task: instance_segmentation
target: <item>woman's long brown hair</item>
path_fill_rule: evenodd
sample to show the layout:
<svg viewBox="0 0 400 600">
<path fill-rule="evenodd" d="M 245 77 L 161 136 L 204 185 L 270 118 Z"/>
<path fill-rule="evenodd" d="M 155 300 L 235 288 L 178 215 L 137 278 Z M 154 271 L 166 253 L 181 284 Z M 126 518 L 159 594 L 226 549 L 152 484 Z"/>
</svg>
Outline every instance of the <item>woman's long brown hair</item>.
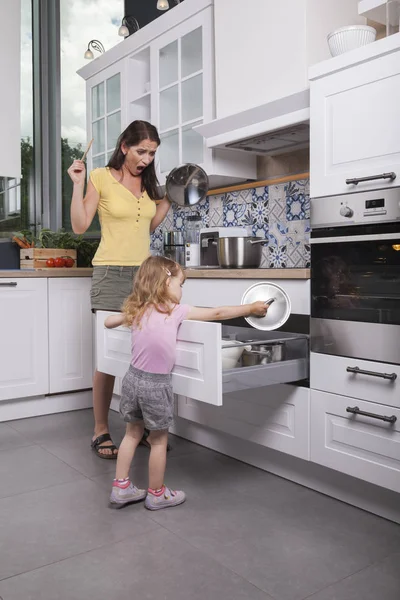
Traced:
<svg viewBox="0 0 400 600">
<path fill-rule="evenodd" d="M 152 308 L 163 314 L 171 315 L 174 306 L 174 302 L 169 293 L 167 282 L 169 277 L 174 277 L 178 276 L 180 272 L 183 273 L 181 266 L 172 260 L 161 256 L 151 256 L 144 261 L 140 267 L 134 279 L 133 291 L 123 304 L 122 311 L 124 315 L 124 325 L 129 326 L 139 326 L 142 319 L 148 309 Z"/>
</svg>

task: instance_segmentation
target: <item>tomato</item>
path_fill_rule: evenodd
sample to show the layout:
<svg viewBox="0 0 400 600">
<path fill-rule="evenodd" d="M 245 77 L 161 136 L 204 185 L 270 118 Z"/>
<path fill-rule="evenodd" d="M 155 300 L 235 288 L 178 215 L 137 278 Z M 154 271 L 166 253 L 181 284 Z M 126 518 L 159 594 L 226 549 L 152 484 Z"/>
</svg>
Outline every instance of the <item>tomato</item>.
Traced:
<svg viewBox="0 0 400 600">
<path fill-rule="evenodd" d="M 54 266 L 57 268 L 61 268 L 65 266 L 65 260 L 61 257 L 57 257 L 54 262 Z"/>
<path fill-rule="evenodd" d="M 55 262 L 54 258 L 50 258 L 46 260 L 46 266 L 49 268 L 53 268 L 55 266 Z"/>
<path fill-rule="evenodd" d="M 74 266 L 74 261 L 71 257 L 67 257 L 64 259 L 65 263 L 65 267 L 70 268 Z"/>
</svg>

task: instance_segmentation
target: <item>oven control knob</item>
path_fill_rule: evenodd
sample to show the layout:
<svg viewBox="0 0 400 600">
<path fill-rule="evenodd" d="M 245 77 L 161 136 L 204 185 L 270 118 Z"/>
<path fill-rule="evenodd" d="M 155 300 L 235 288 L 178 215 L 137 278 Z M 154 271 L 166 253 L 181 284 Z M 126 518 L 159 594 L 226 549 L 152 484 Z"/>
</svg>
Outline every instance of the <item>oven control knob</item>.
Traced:
<svg viewBox="0 0 400 600">
<path fill-rule="evenodd" d="M 344 217 L 350 218 L 352 217 L 354 213 L 352 209 L 348 206 L 342 206 L 340 210 L 340 215 Z"/>
</svg>

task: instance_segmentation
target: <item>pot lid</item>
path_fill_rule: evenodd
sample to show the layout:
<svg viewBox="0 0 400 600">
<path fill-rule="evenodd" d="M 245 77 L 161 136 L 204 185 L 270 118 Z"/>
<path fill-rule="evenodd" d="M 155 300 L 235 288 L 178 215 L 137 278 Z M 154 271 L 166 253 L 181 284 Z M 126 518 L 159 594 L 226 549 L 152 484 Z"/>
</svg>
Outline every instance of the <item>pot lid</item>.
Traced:
<svg viewBox="0 0 400 600">
<path fill-rule="evenodd" d="M 267 301 L 273 299 L 265 317 L 259 317 L 253 316 L 245 317 L 245 320 L 253 327 L 260 330 L 271 331 L 279 328 L 288 320 L 291 310 L 291 304 L 290 299 L 286 292 L 277 284 L 270 282 L 259 282 L 248 288 L 243 295 L 241 304 L 249 304 L 258 301 Z"/>
<path fill-rule="evenodd" d="M 166 181 L 166 193 L 169 200 L 183 207 L 189 207 L 195 205 L 206 197 L 209 187 L 209 183 L 208 176 L 202 168 L 194 164 L 188 163 L 174 169 L 169 174 Z"/>
</svg>

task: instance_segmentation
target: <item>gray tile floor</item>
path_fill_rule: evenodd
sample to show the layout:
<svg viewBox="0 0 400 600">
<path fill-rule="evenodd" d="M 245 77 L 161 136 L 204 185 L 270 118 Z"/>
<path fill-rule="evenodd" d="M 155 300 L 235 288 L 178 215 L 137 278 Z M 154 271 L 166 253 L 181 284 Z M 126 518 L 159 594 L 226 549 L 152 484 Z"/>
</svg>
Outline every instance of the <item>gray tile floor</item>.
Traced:
<svg viewBox="0 0 400 600">
<path fill-rule="evenodd" d="M 188 502 L 179 508 L 149 514 L 141 504 L 118 511 L 109 510 L 107 504 L 115 463 L 98 459 L 89 449 L 92 421 L 91 411 L 87 410 L 22 420 L 0 424 L 0 597 L 4 600 L 112 600 L 126 597 L 149 600 L 272 600 L 400 600 L 400 527 L 384 520 L 171 435 L 173 449 L 170 453 L 166 481 L 171 486 L 186 489 Z M 146 486 L 147 449 L 140 447 L 131 478 L 140 486 Z M 118 443 L 123 435 L 123 426 L 117 414 L 111 416 L 113 436 Z"/>
</svg>

